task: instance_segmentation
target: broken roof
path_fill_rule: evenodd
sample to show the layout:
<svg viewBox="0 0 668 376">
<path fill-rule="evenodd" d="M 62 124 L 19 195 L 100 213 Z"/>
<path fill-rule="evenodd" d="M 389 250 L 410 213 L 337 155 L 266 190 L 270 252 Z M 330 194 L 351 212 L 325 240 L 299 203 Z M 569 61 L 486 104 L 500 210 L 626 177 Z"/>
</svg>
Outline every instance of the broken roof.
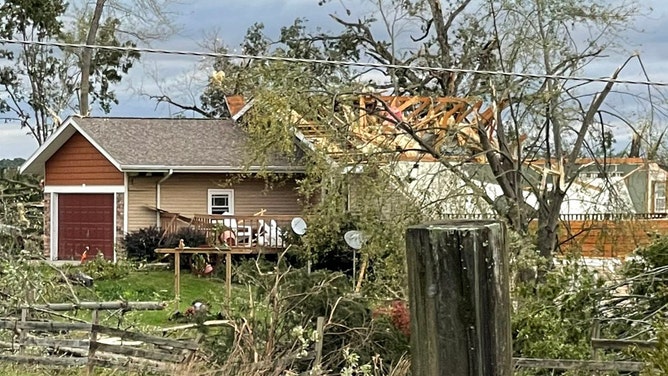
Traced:
<svg viewBox="0 0 668 376">
<path fill-rule="evenodd" d="M 245 130 L 233 120 L 180 118 L 181 119 L 159 118 L 68 118 L 64 123 L 24 164 L 21 169 L 22 173 L 41 173 L 45 162 L 76 132 L 80 133 L 113 164 L 121 171 L 144 171 L 161 170 L 215 172 L 239 172 L 265 169 L 269 171 L 298 171 L 303 169 L 286 158 L 276 155 L 269 155 L 263 166 L 249 166 L 249 137 Z"/>
</svg>

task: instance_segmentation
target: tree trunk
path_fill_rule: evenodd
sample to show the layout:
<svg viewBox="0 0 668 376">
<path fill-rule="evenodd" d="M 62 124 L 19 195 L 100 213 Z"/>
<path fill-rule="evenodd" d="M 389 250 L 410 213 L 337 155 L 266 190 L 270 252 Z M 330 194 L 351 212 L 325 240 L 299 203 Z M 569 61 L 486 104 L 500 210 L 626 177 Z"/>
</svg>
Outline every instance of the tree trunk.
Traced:
<svg viewBox="0 0 668 376">
<path fill-rule="evenodd" d="M 544 200 L 540 203 L 538 219 L 537 244 L 540 256 L 545 258 L 551 260 L 553 253 L 558 248 L 558 228 L 560 217 L 560 211 L 561 205 L 565 196 L 565 192 L 562 192 L 555 187 L 553 191 L 548 192 Z"/>
<path fill-rule="evenodd" d="M 84 48 L 82 52 L 81 63 L 80 97 L 79 102 L 80 115 L 85 116 L 89 116 L 89 103 L 90 79 L 91 65 L 93 52 L 91 48 Z M 94 45 L 96 40 L 97 30 L 98 30 L 102 13 L 106 0 L 97 0 L 86 41 L 86 45 Z"/>
</svg>

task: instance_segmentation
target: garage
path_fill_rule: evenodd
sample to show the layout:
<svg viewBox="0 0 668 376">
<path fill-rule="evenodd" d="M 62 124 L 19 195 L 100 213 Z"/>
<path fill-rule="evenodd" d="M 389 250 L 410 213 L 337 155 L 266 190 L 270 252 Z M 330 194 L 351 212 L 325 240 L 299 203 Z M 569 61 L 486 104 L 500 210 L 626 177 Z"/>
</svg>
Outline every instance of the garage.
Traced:
<svg viewBox="0 0 668 376">
<path fill-rule="evenodd" d="M 58 260 L 79 260 L 84 251 L 88 249 L 88 257 L 95 257 L 98 253 L 102 253 L 106 259 L 112 260 L 114 255 L 114 194 L 66 194 L 60 193 L 57 199 L 57 209 L 58 213 L 57 228 Z"/>
</svg>

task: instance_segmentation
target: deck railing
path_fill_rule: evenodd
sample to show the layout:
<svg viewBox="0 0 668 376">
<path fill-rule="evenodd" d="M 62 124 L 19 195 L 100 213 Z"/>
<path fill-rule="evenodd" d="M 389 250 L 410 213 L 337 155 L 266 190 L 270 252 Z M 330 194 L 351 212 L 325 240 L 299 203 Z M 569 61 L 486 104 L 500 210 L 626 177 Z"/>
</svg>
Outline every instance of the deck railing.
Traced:
<svg viewBox="0 0 668 376">
<path fill-rule="evenodd" d="M 252 216 L 219 215 L 197 214 L 193 216 L 190 226 L 197 230 L 204 232 L 208 240 L 212 244 L 225 244 L 231 247 L 245 247 L 249 248 L 260 247 L 275 249 L 281 249 L 287 246 L 287 241 L 286 237 L 290 232 L 290 222 L 296 216 L 274 215 Z"/>
</svg>

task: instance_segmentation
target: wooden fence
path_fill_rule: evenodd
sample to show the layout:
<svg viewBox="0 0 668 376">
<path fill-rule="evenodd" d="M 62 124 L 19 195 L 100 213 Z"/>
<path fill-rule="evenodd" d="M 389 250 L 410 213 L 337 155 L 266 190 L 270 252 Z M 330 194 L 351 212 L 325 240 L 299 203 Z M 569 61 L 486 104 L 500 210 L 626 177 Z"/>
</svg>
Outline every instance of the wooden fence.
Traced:
<svg viewBox="0 0 668 376">
<path fill-rule="evenodd" d="M 637 247 L 649 244 L 656 234 L 668 234 L 668 219 L 626 218 L 614 219 L 594 220 L 590 219 L 562 221 L 561 230 L 562 248 L 575 247 L 579 248 L 584 256 L 591 257 L 607 257 L 624 258 L 633 252 Z"/>
<path fill-rule="evenodd" d="M 560 239 L 562 251 L 567 252 L 574 249 L 580 250 L 583 256 L 590 257 L 624 258 L 633 252 L 637 247 L 649 244 L 656 234 L 668 234 L 668 215 L 664 213 L 635 213 L 631 214 L 619 213 L 609 213 L 605 214 L 584 214 L 564 215 L 560 216 Z M 451 219 L 493 219 L 493 216 L 485 214 L 449 214 L 444 217 Z M 530 228 L 535 227 L 535 221 L 530 224 Z"/>
<path fill-rule="evenodd" d="M 50 366 L 87 366 L 88 374 L 93 374 L 95 367 L 117 368 L 157 372 L 162 374 L 173 372 L 180 366 L 189 364 L 199 347 L 200 336 L 193 340 L 178 340 L 104 326 L 99 324 L 99 311 L 104 310 L 159 310 L 164 308 L 164 304 L 155 302 L 83 302 L 78 304 L 67 303 L 25 307 L 21 308 L 21 319 L 0 319 L 0 334 L 7 341 L 1 341 L 0 361 Z M 71 311 L 69 310 L 92 310 L 92 322 L 40 321 L 34 313 Z"/>
</svg>

